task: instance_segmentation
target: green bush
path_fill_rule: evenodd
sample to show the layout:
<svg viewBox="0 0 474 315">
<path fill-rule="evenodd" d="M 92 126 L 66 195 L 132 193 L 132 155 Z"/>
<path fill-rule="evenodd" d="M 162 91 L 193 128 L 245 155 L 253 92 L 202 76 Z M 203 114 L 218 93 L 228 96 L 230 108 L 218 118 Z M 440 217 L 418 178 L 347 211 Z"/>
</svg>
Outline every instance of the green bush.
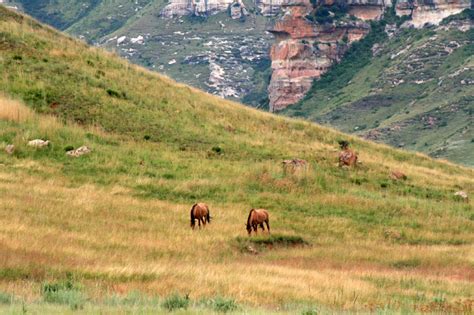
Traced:
<svg viewBox="0 0 474 315">
<path fill-rule="evenodd" d="M 222 154 L 223 152 L 222 148 L 218 146 L 214 146 L 213 148 L 212 146 L 212 151 L 216 153 L 217 154 Z"/>
<path fill-rule="evenodd" d="M 179 309 L 187 309 L 189 305 L 190 301 L 188 295 L 182 296 L 178 294 L 174 294 L 165 299 L 163 303 L 162 302 L 162 307 L 168 310 L 169 311 L 171 311 Z"/>
<path fill-rule="evenodd" d="M 119 92 L 115 90 L 111 89 L 107 89 L 106 91 L 109 96 L 122 99 L 127 99 L 127 96 L 125 92 Z"/>
<path fill-rule="evenodd" d="M 223 312 L 223 313 L 235 311 L 238 307 L 237 303 L 232 299 L 228 299 L 220 297 L 218 297 L 212 301 L 213 309 L 217 312 Z"/>
<path fill-rule="evenodd" d="M 43 296 L 43 300 L 48 303 L 67 305 L 73 310 L 82 309 L 86 301 L 86 299 L 83 293 L 79 291 L 75 290 L 57 290 L 59 291 L 49 292 Z"/>
<path fill-rule="evenodd" d="M 85 295 L 80 291 L 80 287 L 78 284 L 74 283 L 72 279 L 68 279 L 63 281 L 53 282 L 47 282 L 43 284 L 41 290 L 44 301 L 48 303 L 67 305 L 73 310 L 82 309 L 86 301 Z"/>
<path fill-rule="evenodd" d="M 0 304 L 11 304 L 13 301 L 13 296 L 8 293 L 2 292 L 0 292 Z"/>
</svg>

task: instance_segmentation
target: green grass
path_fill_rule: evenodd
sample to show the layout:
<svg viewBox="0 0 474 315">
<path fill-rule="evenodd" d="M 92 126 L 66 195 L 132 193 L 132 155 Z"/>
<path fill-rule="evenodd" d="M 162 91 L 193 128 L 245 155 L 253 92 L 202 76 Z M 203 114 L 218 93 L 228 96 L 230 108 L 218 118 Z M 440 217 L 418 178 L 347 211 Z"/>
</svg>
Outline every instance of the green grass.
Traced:
<svg viewBox="0 0 474 315">
<path fill-rule="evenodd" d="M 189 297 L 187 296 L 181 296 L 178 294 L 174 294 L 164 300 L 161 306 L 169 311 L 172 311 L 182 309 L 186 310 L 188 308 L 189 304 Z"/>
<path fill-rule="evenodd" d="M 456 71 L 472 68 L 472 30 L 463 32 L 454 27 L 447 30 L 441 29 L 399 29 L 398 34 L 389 39 L 383 30 L 386 24 L 400 24 L 401 20 L 387 14 L 381 22 L 372 23 L 372 31 L 363 39 L 352 46 L 339 64 L 335 65 L 319 80 L 315 81 L 305 99 L 284 111 L 286 115 L 305 118 L 335 127 L 345 132 L 366 136 L 371 132 L 377 132 L 376 140 L 395 146 L 426 153 L 434 157 L 447 159 L 466 165 L 472 165 L 474 161 L 474 148 L 471 141 L 473 135 L 469 121 L 473 90 L 472 85 L 460 83 L 472 75 L 472 70 L 462 71 L 454 77 Z M 466 18 L 471 10 L 467 10 L 463 13 L 449 18 L 444 23 Z M 448 54 L 443 50 L 453 42 L 459 43 L 459 47 Z M 371 49 L 377 43 L 380 53 L 373 57 Z M 396 57 L 397 52 L 402 54 Z"/>
</svg>

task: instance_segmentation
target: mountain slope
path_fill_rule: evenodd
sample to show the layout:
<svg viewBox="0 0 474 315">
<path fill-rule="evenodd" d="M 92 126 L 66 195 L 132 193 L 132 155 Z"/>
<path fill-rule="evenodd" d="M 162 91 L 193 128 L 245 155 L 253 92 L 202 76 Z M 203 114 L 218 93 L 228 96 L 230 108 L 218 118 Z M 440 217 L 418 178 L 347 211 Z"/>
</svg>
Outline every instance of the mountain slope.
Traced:
<svg viewBox="0 0 474 315">
<path fill-rule="evenodd" d="M 133 65 L 111 54 L 76 41 L 30 19 L 0 7 L 0 91 L 8 96 L 0 99 L 0 145 L 15 144 L 16 152 L 11 156 L 0 150 L 0 240 L 0 290 L 19 297 L 12 306 L 1 304 L 0 309 L 15 312 L 43 307 L 38 313 L 52 312 L 50 308 L 67 306 L 84 309 L 116 307 L 131 311 L 143 306 L 150 312 L 164 311 L 163 307 L 149 296 L 158 294 L 162 298 L 175 293 L 188 294 L 198 312 L 208 312 L 219 296 L 235 300 L 243 312 L 257 308 L 265 313 L 281 310 L 292 313 L 313 309 L 320 311 L 360 310 L 413 311 L 461 311 L 472 307 L 471 297 L 473 292 L 471 258 L 473 235 L 472 201 L 462 202 L 452 195 L 459 190 L 474 191 L 473 170 L 376 144 L 309 123 L 263 113 L 204 93 Z M 273 237 L 247 238 L 244 224 L 251 207 L 264 207 L 270 210 Z M 205 230 L 192 232 L 189 226 L 189 209 L 196 200 L 209 203 L 214 220 Z M 349 139 L 363 163 L 355 169 L 341 169 L 336 166 L 337 141 Z M 306 173 L 293 175 L 282 172 L 281 160 L 293 157 L 305 158 L 312 165 Z M 91 146 L 93 153 L 79 158 L 67 157 L 65 147 Z M 50 139 L 52 144 L 43 150 L 27 147 L 27 141 L 36 138 Z M 401 169 L 408 177 L 406 181 L 394 181 L 389 178 L 390 170 Z M 301 237 L 310 245 L 290 246 L 284 243 Z"/>
<path fill-rule="evenodd" d="M 345 132 L 350 132 L 374 140 L 409 149 L 427 153 L 434 157 L 446 158 L 463 164 L 474 165 L 474 146 L 473 111 L 474 107 L 473 54 L 474 50 L 472 22 L 468 19 L 472 10 L 468 10 L 457 18 L 452 17 L 440 26 L 422 29 L 399 29 L 390 35 L 380 36 L 375 42 L 373 36 L 369 36 L 351 50 L 341 64 L 337 65 L 319 81 L 314 83 L 311 91 L 303 101 L 287 110 L 286 115 L 302 117 L 336 127 Z"/>
<path fill-rule="evenodd" d="M 137 64 L 162 72 L 181 82 L 227 98 L 237 100 L 244 99 L 247 104 L 258 106 L 265 102 L 269 77 L 269 63 L 268 52 L 272 37 L 266 30 L 268 18 L 262 16 L 254 2 L 244 0 L 248 15 L 240 19 L 232 19 L 227 11 L 213 13 L 206 17 L 198 16 L 186 16 L 171 18 L 162 18 L 161 13 L 168 2 L 159 0 L 149 0 L 131 1 L 127 0 L 111 1 L 94 0 L 86 1 L 56 1 L 44 0 L 38 1 L 18 0 L 24 11 L 41 21 L 96 45 L 105 46 Z"/>
</svg>

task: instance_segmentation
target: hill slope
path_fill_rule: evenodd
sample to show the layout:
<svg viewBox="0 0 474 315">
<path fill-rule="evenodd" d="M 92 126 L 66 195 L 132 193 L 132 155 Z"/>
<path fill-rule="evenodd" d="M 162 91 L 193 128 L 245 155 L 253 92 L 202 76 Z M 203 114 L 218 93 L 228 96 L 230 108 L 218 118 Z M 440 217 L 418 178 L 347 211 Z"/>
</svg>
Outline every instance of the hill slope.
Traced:
<svg viewBox="0 0 474 315">
<path fill-rule="evenodd" d="M 135 66 L 110 54 L 76 41 L 30 19 L 0 8 L 0 91 L 8 96 L 0 100 L 0 145 L 15 144 L 17 149 L 12 157 L 0 151 L 0 218 L 1 222 L 0 289 L 26 301 L 0 307 L 6 311 L 54 307 L 35 303 L 39 301 L 78 308 L 141 307 L 162 310 L 151 295 L 189 294 L 197 311 L 216 304 L 216 295 L 235 300 L 243 311 L 255 306 L 266 312 L 279 310 L 293 313 L 310 308 L 324 310 L 440 310 L 457 311 L 472 308 L 472 205 L 455 199 L 452 194 L 460 188 L 472 193 L 474 186 L 472 170 L 358 139 L 309 123 L 263 113 L 201 92 Z M 267 247 L 247 239 L 244 225 L 250 207 L 264 207 L 270 210 L 273 236 L 254 239 L 271 244 Z M 214 220 L 205 230 L 192 232 L 189 227 L 189 209 L 195 201 L 209 202 Z M 337 142 L 349 138 L 363 162 L 356 170 L 336 168 Z M 285 175 L 279 167 L 283 158 L 304 157 L 312 166 L 304 175 Z M 65 156 L 65 147 L 85 145 L 92 147 L 93 153 L 76 159 Z M 28 147 L 25 142 L 35 138 L 48 138 L 53 144 L 42 150 Z M 408 175 L 407 181 L 391 181 L 388 176 L 392 169 L 400 169 Z M 299 236 L 311 245 L 286 246 L 278 240 L 293 240 Z M 21 99 L 30 109 L 21 104 L 8 98 Z"/>
<path fill-rule="evenodd" d="M 255 3 L 250 1 L 244 1 L 248 12 L 244 19 L 232 19 L 227 11 L 218 12 L 207 17 L 186 16 L 171 18 L 163 18 L 160 13 L 169 2 L 160 0 L 147 0 L 133 1 L 125 0 L 109 1 L 97 0 L 81 1 L 19 0 L 15 2 L 27 13 L 43 22 L 96 45 L 106 47 L 137 64 L 166 74 L 178 81 L 224 97 L 236 100 L 244 99 L 247 104 L 257 106 L 266 98 L 268 79 L 270 73 L 268 52 L 273 36 L 266 32 L 266 23 L 270 20 L 260 14 Z"/>
<path fill-rule="evenodd" d="M 458 16 L 449 18 L 439 26 L 422 29 L 392 29 L 390 34 L 371 34 L 353 47 L 340 64 L 335 66 L 319 81 L 314 82 L 313 87 L 304 100 L 288 109 L 285 114 L 300 117 L 333 126 L 345 132 L 354 133 L 369 139 L 447 159 L 467 165 L 474 165 L 474 133 L 473 124 L 474 94 L 474 53 L 472 21 L 472 10 L 467 10 Z"/>
</svg>

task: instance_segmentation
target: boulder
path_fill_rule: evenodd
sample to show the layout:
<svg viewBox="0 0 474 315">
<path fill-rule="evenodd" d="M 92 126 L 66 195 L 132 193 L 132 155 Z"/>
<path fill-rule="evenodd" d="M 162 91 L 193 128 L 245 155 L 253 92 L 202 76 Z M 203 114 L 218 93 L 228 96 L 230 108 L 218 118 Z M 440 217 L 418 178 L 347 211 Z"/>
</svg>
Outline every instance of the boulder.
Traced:
<svg viewBox="0 0 474 315">
<path fill-rule="evenodd" d="M 37 148 L 42 148 L 48 146 L 50 142 L 49 140 L 35 139 L 28 142 L 28 146 L 34 147 Z"/>
<path fill-rule="evenodd" d="M 407 178 L 407 176 L 402 172 L 397 170 L 390 172 L 390 178 L 394 180 L 406 180 Z"/>
<path fill-rule="evenodd" d="M 296 159 L 285 160 L 282 162 L 283 166 L 284 173 L 286 174 L 288 173 L 293 174 L 301 170 L 307 171 L 308 165 L 309 165 L 307 161 L 305 160 L 294 158 Z"/>
<path fill-rule="evenodd" d="M 458 191 L 454 193 L 454 195 L 457 199 L 467 202 L 469 201 L 468 196 L 468 194 L 464 191 Z"/>
<path fill-rule="evenodd" d="M 8 144 L 5 148 L 5 152 L 9 155 L 12 155 L 13 154 L 15 150 L 15 146 L 12 144 Z"/>
<path fill-rule="evenodd" d="M 69 156 L 74 157 L 79 157 L 83 155 L 88 154 L 92 151 L 89 147 L 85 146 L 82 146 L 77 149 L 68 151 L 65 153 Z"/>
</svg>

